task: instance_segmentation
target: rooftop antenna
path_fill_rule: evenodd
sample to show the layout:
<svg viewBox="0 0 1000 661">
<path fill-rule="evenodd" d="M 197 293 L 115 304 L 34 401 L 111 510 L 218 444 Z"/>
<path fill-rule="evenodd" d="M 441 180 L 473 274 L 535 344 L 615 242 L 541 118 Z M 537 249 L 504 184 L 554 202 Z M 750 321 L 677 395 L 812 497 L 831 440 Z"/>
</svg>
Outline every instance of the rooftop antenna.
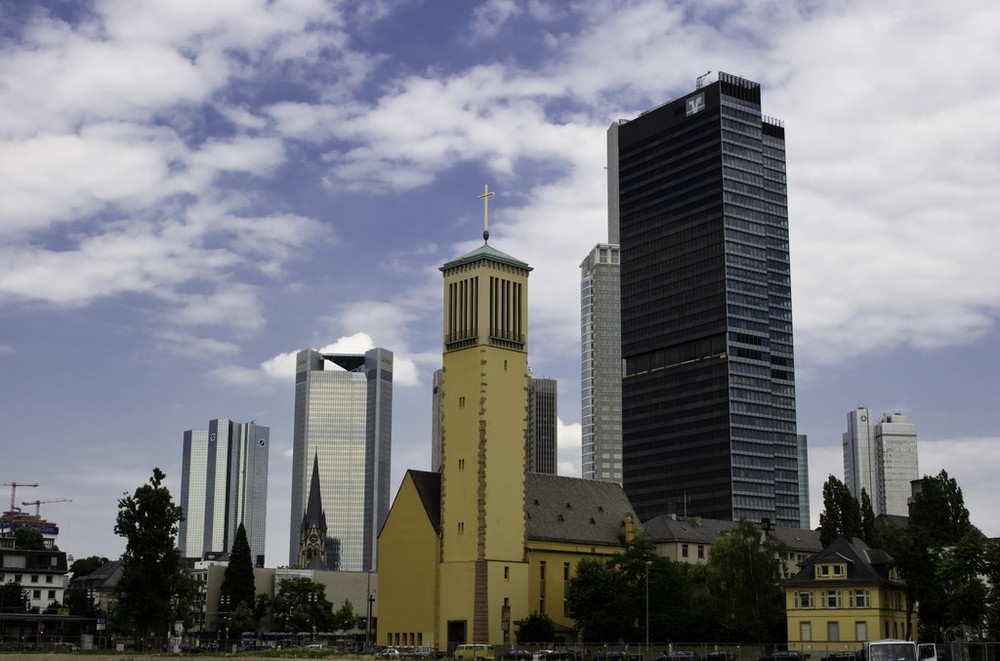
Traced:
<svg viewBox="0 0 1000 661">
<path fill-rule="evenodd" d="M 713 72 L 710 70 L 700 76 L 696 80 L 696 89 L 701 89 L 703 86 L 705 78 Z"/>
<path fill-rule="evenodd" d="M 495 193 L 488 190 L 488 184 L 484 184 L 484 193 L 477 198 L 484 200 L 484 229 L 483 233 L 484 243 L 488 243 L 489 234 L 488 229 L 488 203 L 489 197 L 493 196 Z"/>
</svg>

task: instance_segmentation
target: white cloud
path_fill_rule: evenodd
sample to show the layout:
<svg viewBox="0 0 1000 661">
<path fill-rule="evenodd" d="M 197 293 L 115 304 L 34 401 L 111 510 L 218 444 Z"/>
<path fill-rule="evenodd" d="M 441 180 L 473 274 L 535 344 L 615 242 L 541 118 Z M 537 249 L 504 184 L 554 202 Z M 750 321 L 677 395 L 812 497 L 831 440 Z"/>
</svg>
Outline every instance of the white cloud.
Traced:
<svg viewBox="0 0 1000 661">
<path fill-rule="evenodd" d="M 567 424 L 559 417 L 557 424 L 557 447 L 558 461 L 557 474 L 565 476 L 581 477 L 582 449 L 582 426 L 578 423 Z"/>
</svg>

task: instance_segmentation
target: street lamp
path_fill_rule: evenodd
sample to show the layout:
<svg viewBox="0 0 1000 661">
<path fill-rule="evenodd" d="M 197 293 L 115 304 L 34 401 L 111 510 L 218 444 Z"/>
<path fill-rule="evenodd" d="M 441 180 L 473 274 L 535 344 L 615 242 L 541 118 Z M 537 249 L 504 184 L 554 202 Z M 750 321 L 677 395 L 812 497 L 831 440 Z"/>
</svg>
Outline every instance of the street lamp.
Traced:
<svg viewBox="0 0 1000 661">
<path fill-rule="evenodd" d="M 645 563 L 645 648 L 646 646 L 645 655 L 649 656 L 649 572 L 652 562 L 647 560 Z"/>
<path fill-rule="evenodd" d="M 370 639 L 371 629 L 372 605 L 373 597 L 371 593 L 371 582 L 372 570 L 367 571 L 367 586 L 366 591 L 367 611 L 365 631 L 365 652 L 371 645 Z"/>
</svg>

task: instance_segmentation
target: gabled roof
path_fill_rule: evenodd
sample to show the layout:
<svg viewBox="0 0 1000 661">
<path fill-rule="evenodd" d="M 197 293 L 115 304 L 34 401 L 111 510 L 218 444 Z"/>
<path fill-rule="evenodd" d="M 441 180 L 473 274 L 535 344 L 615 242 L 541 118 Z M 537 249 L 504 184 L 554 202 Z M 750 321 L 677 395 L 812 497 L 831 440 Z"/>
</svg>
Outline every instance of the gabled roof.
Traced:
<svg viewBox="0 0 1000 661">
<path fill-rule="evenodd" d="M 890 583 L 889 569 L 894 559 L 887 553 L 879 549 L 873 549 L 858 538 L 851 538 L 842 535 L 829 545 L 804 563 L 801 571 L 784 584 L 790 586 L 805 585 L 877 585 Z M 847 572 L 846 578 L 816 579 L 814 569 L 816 565 L 831 563 L 846 564 Z"/>
<path fill-rule="evenodd" d="M 474 262 L 482 259 L 486 259 L 503 263 L 530 271 L 531 267 L 526 263 L 516 259 L 486 244 L 485 244 L 456 259 L 446 263 L 439 269 L 442 271 L 462 264 Z"/>
<path fill-rule="evenodd" d="M 699 517 L 687 517 L 663 514 L 643 522 L 646 532 L 654 543 L 681 543 L 708 544 L 721 536 L 738 528 L 738 522 L 723 520 L 703 519 Z M 822 548 L 819 531 L 805 529 L 781 527 L 772 527 L 768 533 L 770 538 L 784 545 L 788 550 L 810 554 L 819 552 Z"/>
<path fill-rule="evenodd" d="M 592 545 L 622 545 L 624 541 L 624 521 L 629 515 L 634 519 L 637 533 L 642 532 L 642 526 L 623 490 L 617 483 L 545 474 L 529 473 L 527 477 L 526 492 L 528 518 L 527 535 L 530 540 L 570 542 Z"/>
<path fill-rule="evenodd" d="M 636 521 L 636 533 L 643 531 L 634 511 L 620 486 L 616 483 L 540 474 L 529 473 L 526 480 L 527 534 L 529 540 L 567 542 L 591 545 L 622 545 L 624 541 L 624 521 L 629 514 Z M 440 510 L 441 474 L 434 472 L 410 470 L 406 472 L 413 483 L 428 519 L 436 532 L 440 532 Z"/>
</svg>

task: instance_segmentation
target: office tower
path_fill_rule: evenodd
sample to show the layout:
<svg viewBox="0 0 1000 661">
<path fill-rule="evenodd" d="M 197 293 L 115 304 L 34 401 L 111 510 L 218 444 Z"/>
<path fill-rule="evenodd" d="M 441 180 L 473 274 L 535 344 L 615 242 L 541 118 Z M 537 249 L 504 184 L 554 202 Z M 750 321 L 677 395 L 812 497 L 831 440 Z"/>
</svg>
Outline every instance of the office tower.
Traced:
<svg viewBox="0 0 1000 661">
<path fill-rule="evenodd" d="M 707 518 L 759 521 L 768 517 L 774 525 L 796 527 L 800 523 L 789 261 L 783 125 L 762 115 L 760 85 L 722 72 L 717 81 L 629 120 L 616 122 L 609 128 L 609 238 L 621 248 L 623 486 L 642 520 L 673 508 Z"/>
<path fill-rule="evenodd" d="M 393 353 L 380 347 L 362 354 L 325 354 L 312 350 L 301 350 L 297 355 L 290 532 L 289 563 L 294 565 L 299 559 L 300 533 L 306 509 L 314 460 L 318 462 L 322 508 L 327 522 L 327 565 L 330 570 L 365 571 L 375 569 L 377 561 L 376 537 L 389 508 Z"/>
<path fill-rule="evenodd" d="M 527 459 L 529 472 L 552 474 L 557 474 L 557 433 L 558 429 L 557 398 L 557 380 L 537 379 L 530 377 L 528 387 L 528 404 Z M 433 376 L 432 383 L 431 471 L 438 472 L 441 468 L 443 459 L 442 446 L 442 413 L 441 388 L 443 375 L 442 370 L 436 370 Z"/>
<path fill-rule="evenodd" d="M 908 502 L 911 492 L 911 481 L 919 478 L 916 426 L 908 421 L 908 417 L 898 412 L 875 421 L 870 409 L 860 407 L 847 414 L 848 430 L 843 435 L 843 447 L 845 483 L 852 494 L 860 501 L 862 488 L 869 494 L 875 514 L 908 515 Z"/>
<path fill-rule="evenodd" d="M 875 436 L 875 424 L 870 409 L 860 407 L 847 414 L 847 431 L 842 435 L 843 443 L 844 477 L 845 484 L 853 496 L 860 502 L 864 490 L 871 499 L 873 507 L 878 508 L 877 463 L 878 452 Z"/>
<path fill-rule="evenodd" d="M 179 525 L 178 546 L 185 557 L 203 558 L 206 553 L 221 553 L 230 551 L 240 522 L 244 524 L 252 557 L 257 565 L 262 567 L 264 562 L 266 523 L 269 429 L 254 422 L 236 423 L 226 419 L 216 419 L 209 422 L 209 429 L 184 431 L 181 485 L 181 505 L 186 517 Z"/>
<path fill-rule="evenodd" d="M 812 528 L 810 514 L 809 474 L 808 467 L 808 445 L 807 436 L 803 434 L 797 434 L 797 443 L 798 480 L 799 496 L 799 528 L 807 530 Z"/>
<path fill-rule="evenodd" d="M 622 483 L 622 403 L 620 292 L 620 250 L 617 244 L 605 243 L 596 245 L 581 265 L 581 328 L 582 478 Z"/>
<path fill-rule="evenodd" d="M 530 377 L 528 385 L 528 472 L 556 475 L 557 471 L 557 381 L 552 379 L 541 379 Z"/>
<path fill-rule="evenodd" d="M 878 494 L 877 513 L 902 516 L 908 516 L 908 500 L 912 492 L 911 481 L 919 479 L 917 438 L 916 424 L 910 423 L 907 416 L 897 412 L 885 416 L 876 427 L 876 443 L 878 447 Z"/>
</svg>

